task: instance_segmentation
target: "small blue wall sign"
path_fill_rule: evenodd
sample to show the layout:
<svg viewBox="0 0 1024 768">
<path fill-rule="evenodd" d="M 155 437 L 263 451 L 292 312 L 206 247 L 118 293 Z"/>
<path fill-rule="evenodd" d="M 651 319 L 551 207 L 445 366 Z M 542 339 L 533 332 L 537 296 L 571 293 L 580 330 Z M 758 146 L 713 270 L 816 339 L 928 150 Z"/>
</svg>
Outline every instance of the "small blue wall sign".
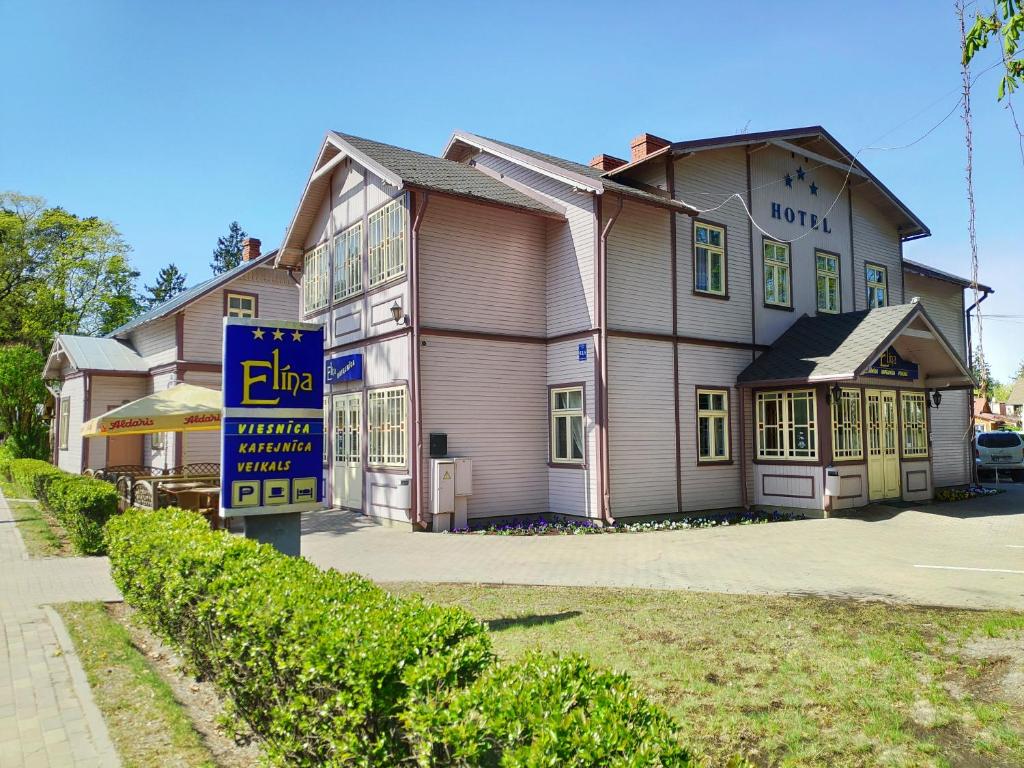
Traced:
<svg viewBox="0 0 1024 768">
<path fill-rule="evenodd" d="M 864 372 L 866 376 L 871 376 L 904 380 L 916 380 L 919 375 L 919 368 L 917 364 L 904 359 L 890 346 L 886 351 L 882 353 L 876 362 Z"/>
<path fill-rule="evenodd" d="M 359 381 L 363 380 L 363 353 L 357 353 L 335 357 L 325 361 L 325 383 L 329 384 L 338 382 Z"/>
<path fill-rule="evenodd" d="M 322 462 L 323 448 L 323 326 L 292 321 L 245 318 L 225 318 L 222 387 L 224 402 L 221 438 L 221 517 L 300 512 L 323 508 L 324 495 Z"/>
<path fill-rule="evenodd" d="M 588 351 L 586 343 L 580 343 L 578 346 L 578 361 L 586 361 L 588 358 Z"/>
</svg>

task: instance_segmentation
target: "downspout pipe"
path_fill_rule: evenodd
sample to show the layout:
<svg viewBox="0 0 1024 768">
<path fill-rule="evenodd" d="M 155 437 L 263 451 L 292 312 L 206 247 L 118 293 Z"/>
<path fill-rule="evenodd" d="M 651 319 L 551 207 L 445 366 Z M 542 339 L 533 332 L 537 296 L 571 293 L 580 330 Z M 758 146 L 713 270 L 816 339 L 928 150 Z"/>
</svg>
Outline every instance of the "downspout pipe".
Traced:
<svg viewBox="0 0 1024 768">
<path fill-rule="evenodd" d="M 983 291 L 983 295 L 965 311 L 967 344 L 968 358 L 967 362 L 969 369 L 973 364 L 973 356 L 972 333 L 971 319 L 972 311 L 988 298 L 991 292 L 989 291 Z"/>
<path fill-rule="evenodd" d="M 410 383 L 412 412 L 410 441 L 413 447 L 413 460 L 411 464 L 411 518 L 414 528 L 424 529 L 426 525 L 422 517 L 420 507 L 420 489 L 422 477 L 422 456 L 423 450 L 421 412 L 420 381 L 420 323 L 418 294 L 419 280 L 419 230 L 429 202 L 429 192 L 416 192 L 417 199 L 422 193 L 423 202 L 417 207 L 411 230 L 409 321 L 412 330 L 410 341 Z"/>
<path fill-rule="evenodd" d="M 607 346 L 608 330 L 607 326 L 606 285 L 607 263 L 607 239 L 623 208 L 623 198 L 619 194 L 617 208 L 602 228 L 600 237 L 597 269 L 598 283 L 598 292 L 597 299 L 599 334 L 598 353 L 599 369 L 598 388 L 600 464 L 601 518 L 606 524 L 611 525 L 615 522 L 610 510 L 610 488 L 607 385 L 608 381 Z M 600 213 L 597 219 L 600 225 Z"/>
<path fill-rule="evenodd" d="M 978 474 L 977 462 L 975 461 L 974 450 L 975 439 L 974 434 L 974 421 L 973 390 L 970 390 L 971 394 L 968 398 L 969 456 L 972 484 L 978 485 L 980 481 Z M 966 331 L 968 359 L 967 363 L 969 370 L 974 364 L 971 318 L 972 311 L 988 298 L 992 291 L 983 291 L 983 295 L 965 311 Z"/>
</svg>

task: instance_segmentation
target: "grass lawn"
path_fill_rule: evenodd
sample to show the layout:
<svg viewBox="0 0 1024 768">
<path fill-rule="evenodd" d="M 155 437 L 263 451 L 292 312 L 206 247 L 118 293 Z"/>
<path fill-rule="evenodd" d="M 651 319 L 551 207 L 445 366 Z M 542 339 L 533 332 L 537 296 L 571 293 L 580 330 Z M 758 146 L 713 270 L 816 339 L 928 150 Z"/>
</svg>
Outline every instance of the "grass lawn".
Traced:
<svg viewBox="0 0 1024 768">
<path fill-rule="evenodd" d="M 187 768 L 198 766 L 215 768 L 216 762 L 168 685 L 133 644 L 126 628 L 110 616 L 103 603 L 71 603 L 55 606 L 66 624 L 84 668 L 97 704 L 103 715 L 114 743 L 126 768 L 155 768 L 160 765 Z"/>
<path fill-rule="evenodd" d="M 1024 614 L 922 608 L 810 598 L 717 595 L 692 592 L 535 587 L 405 584 L 387 586 L 396 593 L 420 593 L 432 602 L 463 606 L 488 624 L 498 654 L 510 659 L 530 648 L 580 652 L 602 664 L 630 674 L 644 690 L 675 715 L 691 748 L 715 765 L 740 752 L 759 765 L 816 766 L 1024 766 Z"/>
<path fill-rule="evenodd" d="M 32 495 L 13 483 L 0 481 L 0 488 L 7 500 L 27 551 L 31 557 L 40 557 L 63 556 L 73 554 L 71 547 L 66 534 L 58 521 L 37 502 L 21 501 L 13 501 L 13 499 L 33 499 Z"/>
</svg>

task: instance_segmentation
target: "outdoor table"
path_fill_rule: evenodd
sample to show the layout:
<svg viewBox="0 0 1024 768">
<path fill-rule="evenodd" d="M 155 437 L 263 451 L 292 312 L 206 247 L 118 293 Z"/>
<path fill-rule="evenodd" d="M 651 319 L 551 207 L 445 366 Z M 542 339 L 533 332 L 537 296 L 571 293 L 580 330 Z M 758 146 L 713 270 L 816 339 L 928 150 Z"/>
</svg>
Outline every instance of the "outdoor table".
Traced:
<svg viewBox="0 0 1024 768">
<path fill-rule="evenodd" d="M 198 483 L 176 483 L 161 486 L 162 490 L 175 496 L 182 508 L 191 509 L 199 511 L 213 509 L 215 514 L 211 515 L 203 515 L 208 517 L 211 523 L 211 527 L 216 530 L 219 526 L 218 500 L 220 492 L 220 487 Z"/>
</svg>

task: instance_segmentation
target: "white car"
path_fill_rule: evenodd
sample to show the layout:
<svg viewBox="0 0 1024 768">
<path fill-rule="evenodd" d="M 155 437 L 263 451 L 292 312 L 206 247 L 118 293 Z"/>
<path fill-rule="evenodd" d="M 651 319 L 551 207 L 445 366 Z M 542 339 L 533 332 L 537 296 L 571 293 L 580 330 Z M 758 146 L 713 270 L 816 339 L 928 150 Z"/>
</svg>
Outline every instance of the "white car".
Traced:
<svg viewBox="0 0 1024 768">
<path fill-rule="evenodd" d="M 976 438 L 975 455 L 979 473 L 989 473 L 997 470 L 1006 470 L 1013 475 L 1014 480 L 1024 480 L 1024 438 L 1018 433 L 1010 431 L 992 431 L 979 433 Z"/>
</svg>

